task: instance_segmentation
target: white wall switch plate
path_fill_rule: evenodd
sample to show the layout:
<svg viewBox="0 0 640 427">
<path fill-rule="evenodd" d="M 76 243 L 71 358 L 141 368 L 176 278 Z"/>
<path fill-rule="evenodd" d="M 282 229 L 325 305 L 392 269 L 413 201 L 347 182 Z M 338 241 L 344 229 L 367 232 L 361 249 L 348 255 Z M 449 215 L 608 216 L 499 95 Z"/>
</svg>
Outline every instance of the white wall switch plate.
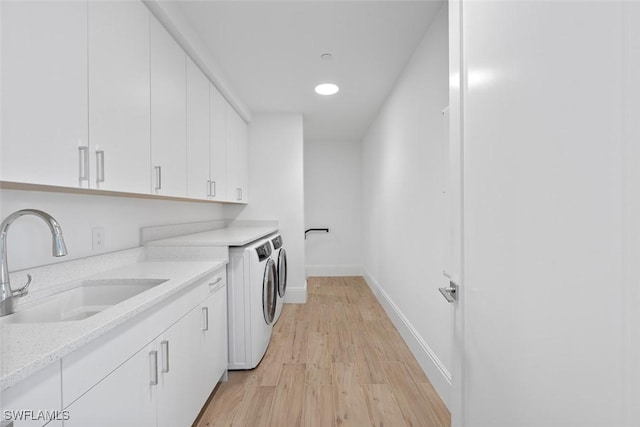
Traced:
<svg viewBox="0 0 640 427">
<path fill-rule="evenodd" d="M 94 251 L 103 249 L 105 245 L 105 232 L 103 227 L 95 227 L 93 228 L 92 229 L 92 250 L 95 250 Z"/>
</svg>

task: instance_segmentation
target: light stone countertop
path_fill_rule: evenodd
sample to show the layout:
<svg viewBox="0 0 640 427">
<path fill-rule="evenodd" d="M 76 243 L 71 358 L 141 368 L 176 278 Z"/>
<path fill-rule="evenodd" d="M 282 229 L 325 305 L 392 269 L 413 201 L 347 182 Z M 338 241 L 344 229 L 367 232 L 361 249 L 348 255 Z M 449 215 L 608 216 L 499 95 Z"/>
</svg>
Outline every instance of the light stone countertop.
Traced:
<svg viewBox="0 0 640 427">
<path fill-rule="evenodd" d="M 105 279 L 168 279 L 167 281 L 83 320 L 45 323 L 11 323 L 10 316 L 0 319 L 0 392 L 16 384 L 48 365 L 53 363 L 155 305 L 162 302 L 227 264 L 227 259 L 202 261 L 142 261 L 62 284 L 61 289 L 67 289 L 79 285 L 82 280 Z"/>
<path fill-rule="evenodd" d="M 274 225 L 256 225 L 254 226 L 231 226 L 224 228 L 192 234 L 164 239 L 146 242 L 146 246 L 243 246 L 261 238 L 274 233 L 278 231 L 278 227 Z"/>
</svg>

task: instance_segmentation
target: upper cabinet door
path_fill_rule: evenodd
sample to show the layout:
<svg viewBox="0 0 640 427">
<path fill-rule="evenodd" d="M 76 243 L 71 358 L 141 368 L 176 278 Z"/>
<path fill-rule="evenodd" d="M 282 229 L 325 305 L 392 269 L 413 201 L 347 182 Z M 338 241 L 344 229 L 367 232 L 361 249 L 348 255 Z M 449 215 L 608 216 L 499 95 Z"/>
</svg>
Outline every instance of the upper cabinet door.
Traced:
<svg viewBox="0 0 640 427">
<path fill-rule="evenodd" d="M 210 178 L 209 107 L 209 82 L 202 72 L 191 59 L 187 57 L 187 198 L 208 199 L 213 190 Z"/>
<path fill-rule="evenodd" d="M 152 16 L 151 21 L 151 139 L 152 193 L 161 195 L 185 197 L 187 193 L 186 102 L 186 54 L 159 22 Z"/>
<path fill-rule="evenodd" d="M 65 2 L 0 2 L 1 14 L 1 102 L 2 106 L 0 152 L 0 179 L 7 181 L 76 187 L 83 183 L 86 188 L 88 180 L 80 181 L 80 156 L 84 156 L 86 150 L 78 149 L 87 146 L 87 2 L 69 1 Z"/>
<path fill-rule="evenodd" d="M 227 136 L 226 113 L 227 103 L 215 86 L 209 83 L 210 105 L 210 164 L 211 170 L 210 175 L 212 190 L 209 198 L 213 200 L 226 200 L 227 196 L 226 182 L 227 166 L 227 157 L 226 142 Z"/>
<path fill-rule="evenodd" d="M 234 202 L 248 203 L 248 130 L 247 125 L 235 110 L 227 103 L 227 113 L 226 117 L 227 129 L 227 200 Z"/>
<path fill-rule="evenodd" d="M 150 147 L 150 93 L 149 70 L 149 10 L 140 2 L 100 2 L 90 1 L 88 5 L 89 45 L 89 136 L 91 147 L 91 188 L 149 194 L 150 185 L 149 157 Z"/>
</svg>

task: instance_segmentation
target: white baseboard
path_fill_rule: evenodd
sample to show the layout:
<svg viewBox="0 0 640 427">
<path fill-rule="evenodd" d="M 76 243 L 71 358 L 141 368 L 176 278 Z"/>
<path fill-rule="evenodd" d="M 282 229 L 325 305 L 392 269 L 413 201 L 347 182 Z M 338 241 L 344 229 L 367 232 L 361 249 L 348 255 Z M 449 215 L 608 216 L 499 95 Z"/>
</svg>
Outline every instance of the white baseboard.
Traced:
<svg viewBox="0 0 640 427">
<path fill-rule="evenodd" d="M 287 303 L 291 303 L 302 304 L 306 303 L 307 297 L 307 293 L 306 280 L 303 288 L 298 287 L 296 288 L 288 286 L 287 285 L 284 302 Z"/>
<path fill-rule="evenodd" d="M 452 381 L 451 374 L 434 352 L 395 304 L 388 295 L 379 285 L 375 279 L 365 270 L 364 275 L 365 280 L 385 310 L 392 322 L 399 332 L 436 390 L 447 407 L 451 409 Z"/>
<path fill-rule="evenodd" d="M 327 277 L 350 276 L 362 276 L 362 265 L 305 265 L 306 273 L 306 277 Z"/>
</svg>

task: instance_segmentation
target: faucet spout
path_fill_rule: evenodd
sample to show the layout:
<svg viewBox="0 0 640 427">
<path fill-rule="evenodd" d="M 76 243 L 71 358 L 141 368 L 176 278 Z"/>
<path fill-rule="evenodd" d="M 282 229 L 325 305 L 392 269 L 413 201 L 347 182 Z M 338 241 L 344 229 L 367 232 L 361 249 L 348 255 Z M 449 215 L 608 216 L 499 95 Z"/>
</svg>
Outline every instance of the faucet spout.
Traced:
<svg viewBox="0 0 640 427">
<path fill-rule="evenodd" d="M 58 257 L 67 255 L 67 249 L 63 238 L 62 229 L 57 221 L 50 215 L 43 211 L 32 209 L 23 209 L 15 212 L 11 214 L 0 223 L 0 317 L 14 313 L 13 297 L 18 296 L 23 296 L 28 292 L 27 287 L 29 283 L 24 287 L 17 291 L 12 290 L 10 283 L 7 256 L 7 233 L 10 226 L 17 218 L 26 215 L 32 215 L 40 218 L 49 226 L 52 236 L 52 252 L 53 256 Z"/>
</svg>

